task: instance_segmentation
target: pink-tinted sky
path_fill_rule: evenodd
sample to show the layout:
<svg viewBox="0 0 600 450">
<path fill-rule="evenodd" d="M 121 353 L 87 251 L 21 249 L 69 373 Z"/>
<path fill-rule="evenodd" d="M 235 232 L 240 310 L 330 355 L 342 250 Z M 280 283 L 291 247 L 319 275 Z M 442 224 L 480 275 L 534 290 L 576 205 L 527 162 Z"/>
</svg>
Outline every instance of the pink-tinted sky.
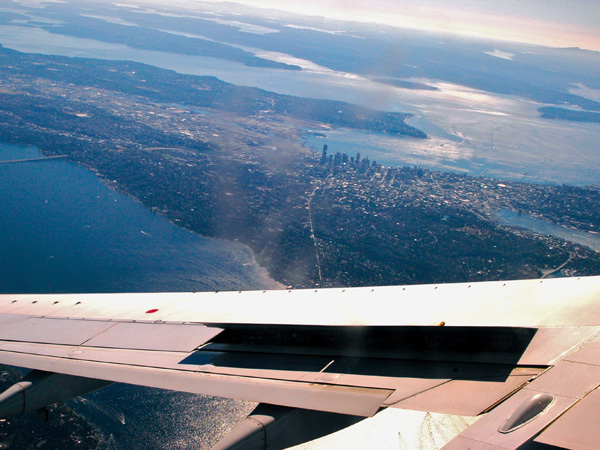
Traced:
<svg viewBox="0 0 600 450">
<path fill-rule="evenodd" d="M 442 31 L 498 39 L 539 44 L 557 47 L 578 47 L 600 51 L 600 0 L 232 0 L 239 3 L 266 8 L 282 10 L 311 15 L 316 15 L 347 20 L 381 23 L 402 27 Z"/>
</svg>

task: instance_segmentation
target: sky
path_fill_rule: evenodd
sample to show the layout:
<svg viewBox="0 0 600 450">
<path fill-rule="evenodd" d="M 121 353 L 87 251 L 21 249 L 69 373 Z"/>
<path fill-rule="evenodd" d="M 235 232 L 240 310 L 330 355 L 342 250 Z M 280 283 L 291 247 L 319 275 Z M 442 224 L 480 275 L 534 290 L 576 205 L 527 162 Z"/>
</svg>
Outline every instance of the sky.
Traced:
<svg viewBox="0 0 600 450">
<path fill-rule="evenodd" d="M 594 0 L 232 0 L 247 5 L 339 19 L 379 23 L 401 27 L 456 33 L 473 36 L 545 45 L 555 47 L 579 47 L 592 50 L 600 51 L 600 0 Z"/>
</svg>

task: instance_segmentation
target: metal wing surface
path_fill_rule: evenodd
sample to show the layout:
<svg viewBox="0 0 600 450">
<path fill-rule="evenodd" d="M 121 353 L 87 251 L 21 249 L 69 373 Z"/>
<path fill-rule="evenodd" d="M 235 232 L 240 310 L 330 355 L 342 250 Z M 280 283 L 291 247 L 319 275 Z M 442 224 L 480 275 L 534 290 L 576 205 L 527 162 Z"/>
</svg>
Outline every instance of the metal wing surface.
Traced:
<svg viewBox="0 0 600 450">
<path fill-rule="evenodd" d="M 450 443 L 447 448 L 513 449 L 531 441 L 568 448 L 600 448 L 600 439 L 592 432 L 581 431 L 587 417 L 598 417 L 597 388 L 600 384 L 600 277 L 367 288 L 199 293 L 0 295 L 0 363 L 88 379 L 120 382 L 249 400 L 288 407 L 364 416 L 374 415 L 383 406 L 467 415 L 488 414 Z"/>
</svg>

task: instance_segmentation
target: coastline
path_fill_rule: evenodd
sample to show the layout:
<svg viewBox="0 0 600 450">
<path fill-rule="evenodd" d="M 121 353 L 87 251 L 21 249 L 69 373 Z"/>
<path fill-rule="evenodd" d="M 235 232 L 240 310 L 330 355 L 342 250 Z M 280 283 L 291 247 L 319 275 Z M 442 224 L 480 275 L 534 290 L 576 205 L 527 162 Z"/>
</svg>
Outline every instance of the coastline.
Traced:
<svg viewBox="0 0 600 450">
<path fill-rule="evenodd" d="M 203 236 L 179 225 L 158 212 L 150 210 L 137 198 L 118 188 L 113 182 L 85 166 L 62 159 L 44 159 L 31 164 L 5 165 L 3 169 L 4 180 L 10 184 L 0 197 L 3 206 L 13 212 L 6 216 L 2 228 L 6 244 L 2 258 L 10 258 L 10 270 L 4 270 L 0 285 L 7 293 L 78 292 L 127 292 L 225 290 L 281 288 L 280 284 L 270 277 L 267 269 L 259 265 L 255 253 L 250 247 L 239 242 Z M 45 154 L 31 146 L 2 145 L 4 150 L 12 146 L 18 154 L 23 147 L 28 157 Z M 22 179 L 17 183 L 13 182 L 15 175 Z M 33 276 L 25 276 L 30 271 L 34 272 Z M 85 287 L 87 278 L 91 284 Z"/>
</svg>

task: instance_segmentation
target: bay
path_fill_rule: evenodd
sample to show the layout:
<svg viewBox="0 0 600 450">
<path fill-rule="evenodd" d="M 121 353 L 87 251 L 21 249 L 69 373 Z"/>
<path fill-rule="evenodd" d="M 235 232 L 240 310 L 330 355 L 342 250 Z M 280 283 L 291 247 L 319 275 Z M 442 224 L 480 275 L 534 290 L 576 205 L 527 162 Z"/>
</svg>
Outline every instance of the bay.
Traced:
<svg viewBox="0 0 600 450">
<path fill-rule="evenodd" d="M 164 217 L 156 215 L 131 198 L 111 189 L 92 173 L 75 164 L 58 159 L 0 164 L 0 244 L 0 293 L 106 292 L 194 291 L 274 288 L 278 286 L 256 262 L 251 249 L 238 243 L 204 238 L 174 225 Z M 0 144 L 0 161 L 42 157 L 35 148 Z"/>
<path fill-rule="evenodd" d="M 410 111 L 417 115 L 408 122 L 424 129 L 432 138 L 422 142 L 390 138 L 348 130 L 334 130 L 327 138 L 339 140 L 341 149 L 330 145 L 330 151 L 353 153 L 362 149 L 363 155 L 384 163 L 419 164 L 434 168 L 465 171 L 531 181 L 553 181 L 583 184 L 596 181 L 600 168 L 596 154 L 583 150 L 597 148 L 598 128 L 586 125 L 573 129 L 571 124 L 551 123 L 538 119 L 536 105 L 507 96 L 490 95 L 445 84 L 436 92 L 416 92 L 385 86 L 362 77 L 318 68 L 292 73 L 270 69 L 251 68 L 213 58 L 188 57 L 167 53 L 144 51 L 88 40 L 52 35 L 31 27 L 3 27 L 0 31 L 0 43 L 17 50 L 76 56 L 135 60 L 191 74 L 212 75 L 236 84 L 254 86 L 286 94 L 345 100 L 384 110 Z M 147 290 L 197 290 L 262 287 L 272 282 L 255 264 L 245 248 L 233 244 L 190 237 L 147 210 L 139 214 L 152 216 L 138 221 L 111 211 L 110 207 L 124 202 L 134 211 L 141 205 L 109 189 L 94 200 L 94 192 L 86 194 L 74 203 L 63 203 L 63 197 L 80 193 L 88 182 L 70 173 L 60 177 L 65 161 L 45 161 L 38 163 L 25 163 L 26 170 L 7 165 L 0 167 L 4 203 L 0 204 L 1 215 L 11 215 L 16 224 L 0 230 L 3 257 L 0 264 L 38 290 L 53 292 L 90 291 Z M 251 406 L 238 402 L 118 385 L 76 401 L 77 408 L 98 425 L 105 438 L 104 448 L 206 448 Z M 43 180 L 39 197 L 28 206 L 21 204 L 19 194 L 33 188 L 39 180 Z M 14 179 L 2 177 L 14 170 L 24 170 L 15 183 L 19 190 L 7 187 Z M 45 168 L 55 166 L 62 168 L 50 178 L 44 178 Z M 22 287 L 9 285 L 13 280 L 7 275 L 2 283 L 18 292 Z M 86 206 L 106 214 L 84 214 Z M 75 184 L 63 184 L 68 177 L 75 177 Z M 58 194 L 51 198 L 40 194 L 44 191 Z M 35 148 L 20 150 L 36 155 Z M 574 152 L 563 152 L 572 145 Z M 208 261 L 198 260 L 203 253 Z M 58 255 L 66 256 L 57 262 Z"/>
<path fill-rule="evenodd" d="M 564 183 L 574 185 L 594 184 L 600 176 L 600 154 L 597 150 L 600 139 L 600 125 L 543 119 L 537 109 L 543 105 L 521 97 L 491 93 L 433 79 L 412 79 L 408 81 L 428 84 L 437 90 L 405 89 L 378 82 L 357 74 L 336 71 L 289 55 L 252 49 L 258 56 L 301 66 L 302 71 L 296 71 L 251 67 L 217 58 L 183 55 L 167 52 L 133 49 L 123 45 L 54 34 L 32 26 L 0 25 L 0 44 L 19 51 L 114 60 L 131 60 L 194 75 L 209 75 L 237 85 L 256 87 L 283 94 L 306 97 L 347 101 L 380 110 L 414 113 L 408 123 L 424 130 L 430 137 L 424 141 L 363 132 L 370 145 L 362 151 L 363 155 L 391 165 L 419 165 L 435 170 L 457 171 L 503 179 L 539 183 Z M 335 150 L 348 153 L 355 152 L 350 147 L 357 137 L 354 130 L 336 129 L 324 134 L 348 147 Z"/>
</svg>

